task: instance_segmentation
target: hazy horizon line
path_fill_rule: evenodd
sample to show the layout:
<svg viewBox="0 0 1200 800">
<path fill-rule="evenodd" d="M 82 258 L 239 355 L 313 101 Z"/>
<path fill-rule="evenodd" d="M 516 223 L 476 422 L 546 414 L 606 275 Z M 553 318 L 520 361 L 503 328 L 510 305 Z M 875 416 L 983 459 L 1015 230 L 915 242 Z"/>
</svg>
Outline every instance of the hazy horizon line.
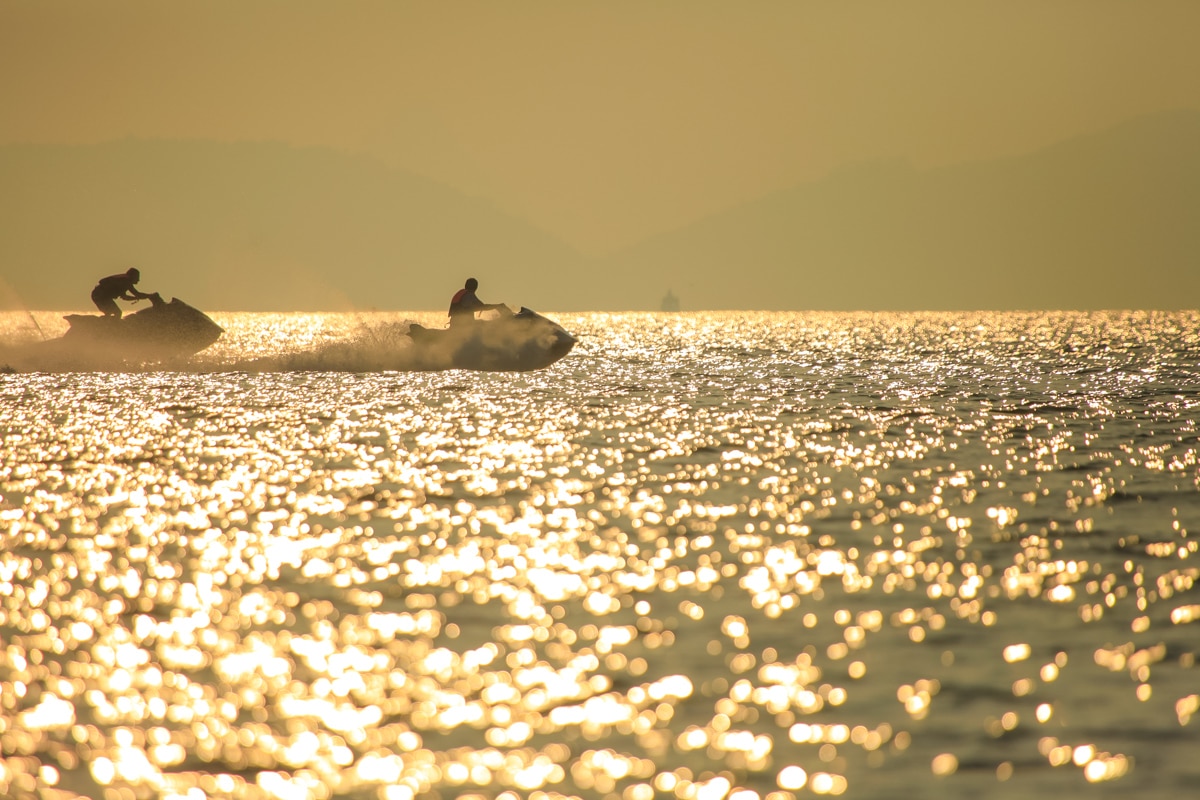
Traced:
<svg viewBox="0 0 1200 800">
<path fill-rule="evenodd" d="M 391 162 L 365 149 L 352 149 L 323 144 L 294 143 L 285 139 L 204 137 L 125 136 L 84 141 L 23 141 L 0 142 L 0 148 L 94 148 L 122 144 L 208 145 L 277 147 L 302 153 L 307 152 L 332 154 L 373 165 L 385 172 L 398 174 L 434 185 L 467 200 L 479 202 L 552 238 L 586 261 L 602 261 L 635 249 L 657 238 L 681 232 L 699 223 L 808 187 L 818 187 L 846 173 L 878 165 L 902 165 L 915 174 L 934 173 L 970 165 L 986 165 L 1018 160 L 1049 151 L 1077 141 L 1104 136 L 1141 121 L 1179 116 L 1200 116 L 1200 106 L 1180 106 L 1126 117 L 1115 123 L 1100 126 L 1035 147 L 1007 152 L 985 157 L 965 158 L 932 165 L 922 165 L 905 156 L 880 156 L 842 162 L 814 177 L 797 181 L 785 187 L 769 190 L 698 215 L 680 224 L 670 225 L 637 239 L 597 252 L 589 252 L 566 237 L 516 209 L 494 194 L 464 191 L 446 179 Z"/>
</svg>

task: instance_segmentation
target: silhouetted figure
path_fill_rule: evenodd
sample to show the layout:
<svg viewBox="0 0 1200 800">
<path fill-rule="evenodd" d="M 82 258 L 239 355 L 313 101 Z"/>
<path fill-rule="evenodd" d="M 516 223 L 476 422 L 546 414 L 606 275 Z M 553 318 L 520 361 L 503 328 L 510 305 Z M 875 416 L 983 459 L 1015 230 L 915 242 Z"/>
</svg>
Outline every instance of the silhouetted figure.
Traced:
<svg viewBox="0 0 1200 800">
<path fill-rule="evenodd" d="M 504 311 L 508 310 L 504 304 L 488 304 L 481 301 L 475 293 L 478 287 L 478 281 L 474 278 L 468 278 L 462 288 L 453 297 L 449 307 L 450 327 L 456 327 L 473 323 L 477 311 L 493 309 Z"/>
<path fill-rule="evenodd" d="M 121 318 L 122 312 L 115 301 L 119 299 L 133 301 L 154 297 L 153 295 L 141 292 L 133 287 L 140 281 L 140 271 L 135 268 L 131 268 L 124 273 L 108 276 L 101 279 L 91 293 L 91 299 L 102 313 L 107 317 Z"/>
</svg>

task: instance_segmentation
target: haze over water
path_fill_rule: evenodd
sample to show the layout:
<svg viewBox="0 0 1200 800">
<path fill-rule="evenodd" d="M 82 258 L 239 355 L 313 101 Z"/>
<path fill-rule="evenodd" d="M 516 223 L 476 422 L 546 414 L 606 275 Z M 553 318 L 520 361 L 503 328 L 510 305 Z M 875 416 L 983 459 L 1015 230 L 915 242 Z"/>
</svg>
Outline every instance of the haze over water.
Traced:
<svg viewBox="0 0 1200 800">
<path fill-rule="evenodd" d="M 1200 318 L 1194 313 L 822 314 L 815 313 L 551 314 L 581 339 L 566 360 L 531 374 L 389 372 L 390 325 L 412 315 L 214 314 L 228 333 L 185 370 L 0 374 L 0 796 L 63 798 L 604 798 L 981 797 L 1183 797 L 1200 779 L 1198 464 Z M 5 316 L 4 334 L 30 336 L 28 316 Z M 37 322 L 53 336 L 54 315 L 38 313 Z"/>
</svg>

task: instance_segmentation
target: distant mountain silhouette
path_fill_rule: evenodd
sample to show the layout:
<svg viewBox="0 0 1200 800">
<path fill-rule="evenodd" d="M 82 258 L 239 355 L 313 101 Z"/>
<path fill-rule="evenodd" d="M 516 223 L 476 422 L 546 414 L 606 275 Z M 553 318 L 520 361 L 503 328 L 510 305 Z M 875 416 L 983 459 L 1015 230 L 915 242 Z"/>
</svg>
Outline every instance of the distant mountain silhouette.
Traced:
<svg viewBox="0 0 1200 800">
<path fill-rule="evenodd" d="M 1071 140 L 1025 156 L 926 170 L 892 162 L 869 163 L 838 171 L 822 181 L 773 195 L 649 240 L 608 259 L 603 270 L 612 280 L 599 287 L 594 300 L 605 306 L 653 309 L 667 286 L 686 294 L 690 308 L 866 309 L 1200 308 L 1200 110 L 1146 116 L 1101 133 Z"/>
<path fill-rule="evenodd" d="M 293 148 L 282 144 L 128 140 L 88 146 L 26 145 L 0 147 L 0 274 L 26 306 L 41 308 L 90 308 L 89 293 L 97 278 L 136 264 L 143 273 L 142 286 L 211 310 L 305 310 L 359 308 L 439 309 L 468 276 L 480 278 L 483 299 L 545 309 L 564 307 L 581 266 L 578 254 L 567 245 L 481 200 L 466 197 L 432 181 L 392 169 L 370 159 L 317 148 Z"/>
<path fill-rule="evenodd" d="M 1137 119 L 1110 130 L 1018 157 L 925 170 L 891 162 L 861 164 L 658 236 L 607 258 L 587 260 L 565 243 L 485 201 L 371 160 L 330 150 L 263 143 L 131 140 L 86 146 L 0 145 L 0 290 L 33 308 L 86 308 L 95 279 L 137 265 L 144 274 L 142 286 L 211 310 L 440 309 L 468 275 L 480 278 L 482 298 L 548 310 L 654 310 L 671 288 L 693 309 L 868 309 L 1197 308 L 1200 298 L 1200 111 L 1179 111 Z"/>
</svg>

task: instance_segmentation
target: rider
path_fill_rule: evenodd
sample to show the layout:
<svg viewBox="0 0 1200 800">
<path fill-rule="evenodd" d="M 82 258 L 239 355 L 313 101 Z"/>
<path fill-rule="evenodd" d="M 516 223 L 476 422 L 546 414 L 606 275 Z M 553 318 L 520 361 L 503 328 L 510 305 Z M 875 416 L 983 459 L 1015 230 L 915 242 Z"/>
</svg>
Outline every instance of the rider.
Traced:
<svg viewBox="0 0 1200 800">
<path fill-rule="evenodd" d="M 453 296 L 449 308 L 450 326 L 454 327 L 475 322 L 475 312 L 483 310 L 495 309 L 505 311 L 509 309 L 503 304 L 488 304 L 481 301 L 475 293 L 478 287 L 478 281 L 474 278 L 468 278 L 462 288 Z"/>
<path fill-rule="evenodd" d="M 153 297 L 153 294 L 143 293 L 133 287 L 140 281 L 140 271 L 135 268 L 131 268 L 124 273 L 108 276 L 101 279 L 92 291 L 91 298 L 100 311 L 107 317 L 114 317 L 118 319 L 122 316 L 122 312 L 115 301 L 118 299 L 134 301 Z"/>
</svg>

